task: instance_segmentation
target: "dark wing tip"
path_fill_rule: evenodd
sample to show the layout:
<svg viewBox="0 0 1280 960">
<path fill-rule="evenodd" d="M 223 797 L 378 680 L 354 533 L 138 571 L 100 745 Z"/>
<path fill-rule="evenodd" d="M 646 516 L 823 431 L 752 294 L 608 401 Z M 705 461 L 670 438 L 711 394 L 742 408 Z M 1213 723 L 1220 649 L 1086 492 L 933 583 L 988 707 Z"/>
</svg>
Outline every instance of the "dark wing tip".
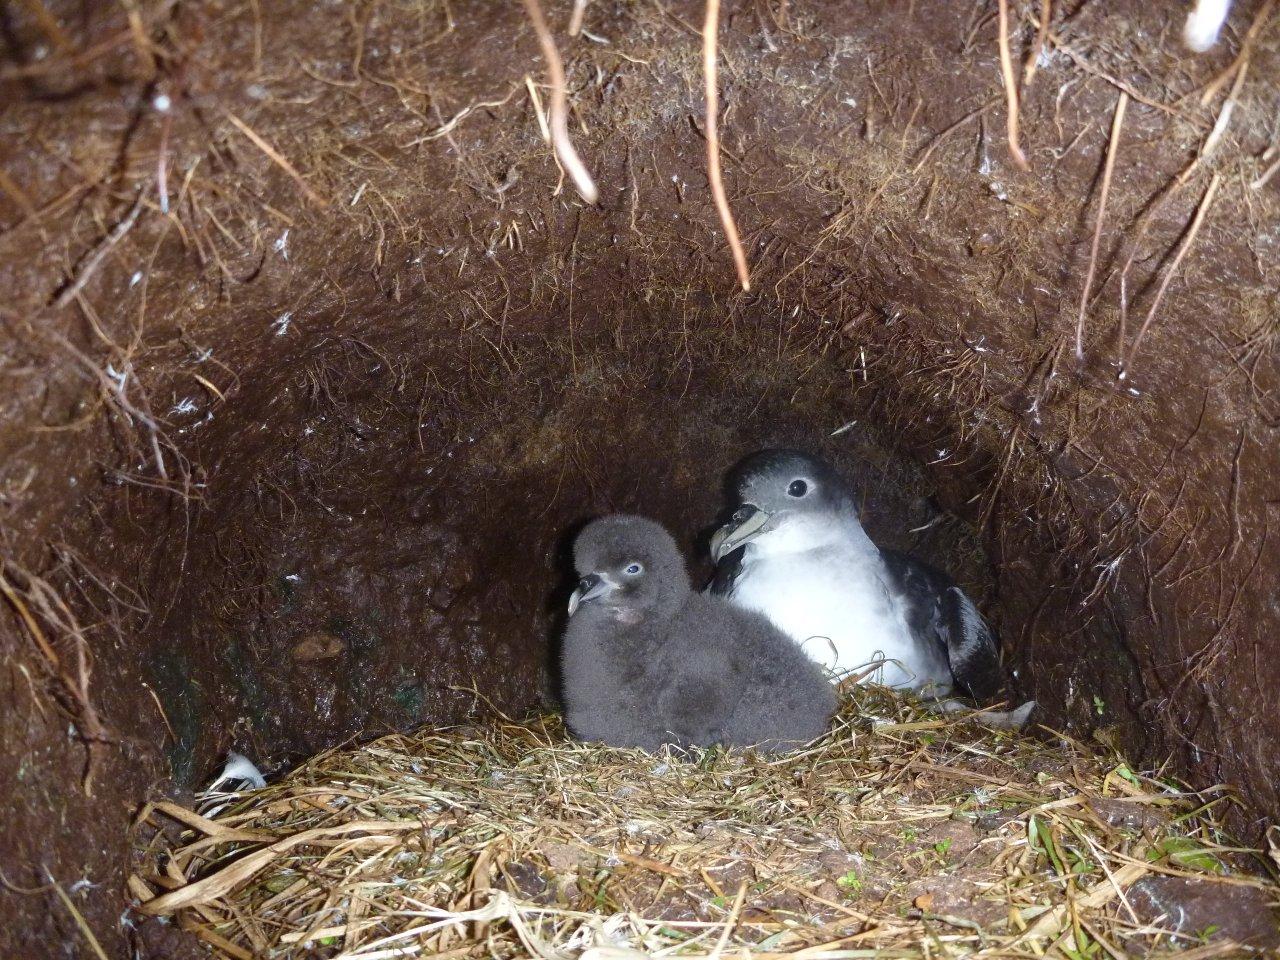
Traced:
<svg viewBox="0 0 1280 960">
<path fill-rule="evenodd" d="M 732 594 L 734 585 L 741 568 L 742 561 L 745 550 L 745 545 L 732 551 L 722 559 L 717 564 L 707 591 L 714 595 L 727 597 Z"/>
<path fill-rule="evenodd" d="M 957 586 L 951 586 L 943 598 L 944 618 L 947 624 L 947 654 L 954 678 L 976 701 L 992 699 L 1003 686 L 1003 676 L 996 636 L 967 595 Z"/>
</svg>

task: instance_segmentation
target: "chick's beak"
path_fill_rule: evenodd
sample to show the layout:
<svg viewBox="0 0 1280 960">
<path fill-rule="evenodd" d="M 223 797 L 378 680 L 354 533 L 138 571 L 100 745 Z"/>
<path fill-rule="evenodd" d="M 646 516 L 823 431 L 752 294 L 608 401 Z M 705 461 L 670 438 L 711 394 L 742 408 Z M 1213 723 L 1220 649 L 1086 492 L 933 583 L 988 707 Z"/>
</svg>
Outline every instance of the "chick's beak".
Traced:
<svg viewBox="0 0 1280 960">
<path fill-rule="evenodd" d="M 716 531 L 711 540 L 710 549 L 713 560 L 718 563 L 722 558 L 738 547 L 750 541 L 766 531 L 773 516 L 761 510 L 753 504 L 743 504 L 735 513 L 729 522 Z"/>
<path fill-rule="evenodd" d="M 582 578 L 570 598 L 568 606 L 568 613 L 571 618 L 581 605 L 598 598 L 613 590 L 617 586 L 612 581 L 602 575 L 593 573 Z"/>
</svg>

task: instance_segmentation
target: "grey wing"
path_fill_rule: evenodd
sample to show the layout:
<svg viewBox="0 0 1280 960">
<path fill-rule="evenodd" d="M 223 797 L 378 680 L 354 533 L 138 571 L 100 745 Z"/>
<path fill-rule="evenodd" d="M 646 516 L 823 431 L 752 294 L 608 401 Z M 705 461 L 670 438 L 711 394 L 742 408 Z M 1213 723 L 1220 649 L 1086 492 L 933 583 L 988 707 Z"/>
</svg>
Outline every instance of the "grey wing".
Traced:
<svg viewBox="0 0 1280 960">
<path fill-rule="evenodd" d="M 882 550 L 882 557 L 898 588 L 908 600 L 908 623 L 913 634 L 933 638 L 944 651 L 956 682 L 977 702 L 995 697 L 1003 682 L 997 638 L 973 603 L 947 574 L 911 557 L 894 551 Z"/>
</svg>

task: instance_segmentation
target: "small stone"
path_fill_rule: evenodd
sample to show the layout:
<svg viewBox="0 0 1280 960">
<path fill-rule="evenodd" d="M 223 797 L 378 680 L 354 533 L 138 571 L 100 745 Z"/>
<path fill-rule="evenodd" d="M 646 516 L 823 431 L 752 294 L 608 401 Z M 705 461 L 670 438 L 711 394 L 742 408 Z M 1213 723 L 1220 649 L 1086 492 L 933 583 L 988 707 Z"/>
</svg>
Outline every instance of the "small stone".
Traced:
<svg viewBox="0 0 1280 960">
<path fill-rule="evenodd" d="M 1090 798 L 1089 806 L 1099 819 L 1111 826 L 1141 831 L 1158 828 L 1167 825 L 1169 821 L 1168 815 L 1159 810 L 1142 804 L 1115 799 L 1099 798 Z"/>
<path fill-rule="evenodd" d="M 571 873 L 576 871 L 583 857 L 583 851 L 572 845 L 551 841 L 540 844 L 540 850 L 550 869 L 557 873 Z"/>
<path fill-rule="evenodd" d="M 962 877 L 938 876 L 911 882 L 905 892 L 915 907 L 923 912 L 943 917 L 957 918 L 987 928 L 1005 919 L 1007 906 L 997 900 L 986 899 L 983 888 L 975 882 Z"/>
<path fill-rule="evenodd" d="M 985 232 L 974 237 L 969 241 L 968 248 L 971 256 L 985 256 L 993 252 L 996 246 L 996 238 L 990 233 Z"/>
<path fill-rule="evenodd" d="M 309 662 L 323 660 L 337 657 L 345 652 L 346 645 L 342 639 L 332 634 L 324 632 L 314 632 L 306 635 L 293 645 L 290 656 L 297 662 Z"/>
</svg>

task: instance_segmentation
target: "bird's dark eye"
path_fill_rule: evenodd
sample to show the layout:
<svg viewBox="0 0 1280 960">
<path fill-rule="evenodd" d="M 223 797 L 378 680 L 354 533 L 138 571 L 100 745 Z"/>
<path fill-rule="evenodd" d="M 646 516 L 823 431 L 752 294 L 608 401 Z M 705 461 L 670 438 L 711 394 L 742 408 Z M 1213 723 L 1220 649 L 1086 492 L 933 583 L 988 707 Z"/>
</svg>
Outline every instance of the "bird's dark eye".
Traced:
<svg viewBox="0 0 1280 960">
<path fill-rule="evenodd" d="M 808 484 L 803 479 L 795 479 L 788 485 L 787 492 L 791 497 L 798 498 L 805 496 L 808 491 Z"/>
<path fill-rule="evenodd" d="M 627 566 L 624 571 L 627 575 L 636 576 L 642 573 L 644 568 L 639 562 L 633 562 Z"/>
</svg>

